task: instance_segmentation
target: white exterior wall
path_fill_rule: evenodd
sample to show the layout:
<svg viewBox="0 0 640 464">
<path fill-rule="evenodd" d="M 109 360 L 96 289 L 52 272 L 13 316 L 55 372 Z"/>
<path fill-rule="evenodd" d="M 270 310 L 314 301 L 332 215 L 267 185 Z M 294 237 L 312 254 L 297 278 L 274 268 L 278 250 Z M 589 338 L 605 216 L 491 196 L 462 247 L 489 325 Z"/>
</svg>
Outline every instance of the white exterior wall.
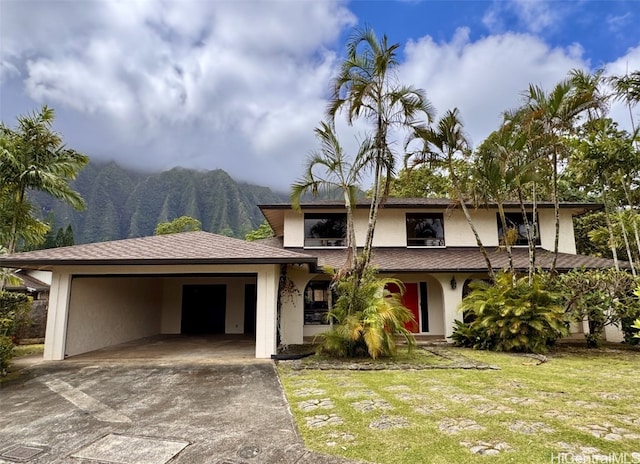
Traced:
<svg viewBox="0 0 640 464">
<path fill-rule="evenodd" d="M 245 285 L 255 283 L 255 277 L 233 277 L 173 277 L 163 278 L 161 308 L 162 306 L 161 329 L 160 334 L 181 334 L 182 289 L 184 285 L 226 285 L 225 334 L 244 334 L 244 295 Z"/>
<path fill-rule="evenodd" d="M 95 348 L 77 332 L 86 331 L 86 324 L 105 332 L 114 331 L 113 327 L 127 326 L 125 337 L 139 338 L 160 333 L 179 333 L 181 317 L 180 310 L 182 302 L 181 285 L 193 278 L 152 276 L 156 274 L 212 274 L 212 277 L 195 278 L 195 284 L 202 279 L 207 282 L 218 279 L 228 285 L 227 294 L 228 298 L 226 328 L 232 331 L 243 328 L 244 316 L 244 283 L 256 283 L 257 298 L 256 333 L 256 358 L 267 358 L 276 353 L 276 307 L 279 271 L 279 265 L 180 265 L 174 266 L 69 266 L 55 268 L 53 272 L 44 354 L 44 360 L 63 360 L 65 354 L 79 354 L 80 350 L 90 351 Z M 111 276 L 124 273 L 131 275 L 141 274 L 141 278 L 133 289 L 122 285 L 113 286 L 105 282 Z M 146 321 L 149 325 L 142 323 L 135 329 L 128 329 L 129 298 L 134 300 L 137 308 L 141 308 L 140 319 Z M 76 281 L 85 280 L 96 283 L 97 293 L 87 290 L 87 284 L 80 284 L 71 291 L 71 277 L 75 274 L 86 276 Z M 124 322 L 112 322 L 109 315 L 100 313 L 99 308 L 123 312 Z M 97 338 L 96 346 L 108 340 L 108 344 L 119 343 L 117 334 L 103 334 L 103 339 Z M 75 310 L 81 305 L 87 307 L 91 317 Z M 88 301 L 100 300 L 99 304 L 89 308 Z M 112 309 L 124 301 L 126 309 Z M 174 285 L 165 281 L 175 279 Z M 215 274 L 224 274 L 226 277 L 216 277 Z M 149 284 L 139 284 L 147 279 Z M 236 278 L 232 274 L 244 274 Z M 115 276 L 114 280 L 126 280 Z M 71 351 L 65 351 L 67 344 Z M 107 318 L 105 322 L 99 318 Z"/>
<path fill-rule="evenodd" d="M 293 283 L 296 290 L 281 296 L 281 343 L 285 345 L 292 344 L 303 344 L 303 336 L 307 336 L 304 324 L 304 291 L 308 282 L 312 276 L 307 272 L 299 267 L 289 266 L 287 272 L 288 277 Z"/>
<path fill-rule="evenodd" d="M 106 278 L 72 278 L 65 355 L 70 356 L 141 338 L 158 334 L 160 330 L 160 314 L 161 288 L 157 279 L 147 278 L 110 277 Z"/>
<path fill-rule="evenodd" d="M 374 247 L 391 247 L 406 246 L 407 242 L 405 221 L 407 210 L 392 208 L 380 208 L 373 243 Z M 411 213 L 430 212 L 440 212 L 444 215 L 445 246 L 456 247 L 477 246 L 475 237 L 461 209 L 457 208 L 451 210 L 411 209 Z M 469 210 L 474 225 L 484 245 L 488 247 L 495 247 L 499 246 L 497 215 L 497 209 L 476 208 Z M 303 212 L 286 211 L 284 222 L 284 247 L 304 247 L 304 216 Z M 572 210 L 560 209 L 560 231 L 559 252 L 576 254 Z M 554 208 L 543 208 L 538 210 L 542 248 L 553 250 L 555 234 L 554 215 Z M 354 213 L 354 223 L 358 247 L 364 245 L 368 219 L 368 209 L 357 209 Z M 326 213 L 345 212 L 337 210 L 321 210 Z M 509 208 L 505 212 L 520 212 L 519 209 Z"/>
</svg>

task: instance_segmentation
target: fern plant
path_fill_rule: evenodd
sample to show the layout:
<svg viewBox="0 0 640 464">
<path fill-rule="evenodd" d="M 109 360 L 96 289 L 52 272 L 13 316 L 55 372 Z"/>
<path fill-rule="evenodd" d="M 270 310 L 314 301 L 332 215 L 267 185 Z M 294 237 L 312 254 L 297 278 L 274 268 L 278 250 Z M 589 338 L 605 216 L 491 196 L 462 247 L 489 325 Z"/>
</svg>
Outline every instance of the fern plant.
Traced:
<svg viewBox="0 0 640 464">
<path fill-rule="evenodd" d="M 467 312 L 476 318 L 468 324 L 458 324 L 452 337 L 454 343 L 479 349 L 487 349 L 499 351 L 544 352 L 559 338 L 568 334 L 568 325 L 560 294 L 546 288 L 544 276 L 536 274 L 530 284 L 527 277 L 513 279 L 513 275 L 504 271 L 496 275 L 495 283 L 477 282 L 470 285 L 472 290 L 462 303 L 460 309 Z"/>
</svg>

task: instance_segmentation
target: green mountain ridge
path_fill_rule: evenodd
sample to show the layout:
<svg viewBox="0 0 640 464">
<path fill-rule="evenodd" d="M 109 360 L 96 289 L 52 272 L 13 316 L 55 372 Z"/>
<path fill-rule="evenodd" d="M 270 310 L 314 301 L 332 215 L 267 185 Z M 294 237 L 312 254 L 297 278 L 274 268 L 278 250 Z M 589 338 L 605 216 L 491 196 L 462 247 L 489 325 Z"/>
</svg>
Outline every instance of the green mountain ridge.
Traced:
<svg viewBox="0 0 640 464">
<path fill-rule="evenodd" d="M 193 217 L 201 221 L 203 230 L 243 238 L 246 233 L 258 227 L 265 220 L 256 205 L 264 203 L 276 203 L 288 200 L 285 193 L 277 193 L 266 187 L 235 181 L 223 170 L 204 171 L 181 168 L 177 168 L 157 173 L 142 173 L 126 169 L 112 162 L 107 164 L 90 163 L 71 184 L 85 199 L 86 209 L 80 212 L 42 193 L 33 193 L 32 198 L 34 204 L 42 213 L 42 219 L 53 218 L 53 228 L 72 226 L 76 243 L 89 243 L 152 235 L 158 223 L 170 221 L 184 215 Z"/>
</svg>

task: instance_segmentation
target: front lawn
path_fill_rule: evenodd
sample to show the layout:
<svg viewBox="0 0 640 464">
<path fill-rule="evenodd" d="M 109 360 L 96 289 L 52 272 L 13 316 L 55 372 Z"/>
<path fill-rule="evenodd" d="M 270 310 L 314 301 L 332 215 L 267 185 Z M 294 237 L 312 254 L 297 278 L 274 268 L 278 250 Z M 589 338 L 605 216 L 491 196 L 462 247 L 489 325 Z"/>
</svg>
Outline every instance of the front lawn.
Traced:
<svg viewBox="0 0 640 464">
<path fill-rule="evenodd" d="M 594 350 L 564 346 L 549 355 L 546 363 L 520 355 L 475 351 L 458 348 L 438 348 L 439 355 L 446 353 L 464 369 L 443 369 L 444 364 L 433 363 L 433 367 L 404 370 L 334 370 L 294 369 L 289 362 L 279 362 L 278 369 L 297 424 L 307 446 L 315 451 L 378 463 L 459 463 L 640 462 L 640 351 L 612 347 Z M 474 365 L 482 369 L 469 369 Z"/>
</svg>

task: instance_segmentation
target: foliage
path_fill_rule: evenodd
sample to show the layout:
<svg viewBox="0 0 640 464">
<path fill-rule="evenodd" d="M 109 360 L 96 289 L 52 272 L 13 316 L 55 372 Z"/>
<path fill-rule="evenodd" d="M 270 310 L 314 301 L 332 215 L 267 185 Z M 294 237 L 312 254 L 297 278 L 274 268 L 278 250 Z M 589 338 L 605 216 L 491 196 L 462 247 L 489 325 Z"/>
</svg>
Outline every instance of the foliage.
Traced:
<svg viewBox="0 0 640 464">
<path fill-rule="evenodd" d="M 273 237 L 274 233 L 267 221 L 263 221 L 258 228 L 251 231 L 245 234 L 245 240 L 250 241 L 254 241 L 267 238 Z"/>
<path fill-rule="evenodd" d="M 41 191 L 70 205 L 79 210 L 85 208 L 81 195 L 68 185 L 88 163 L 88 157 L 64 146 L 62 137 L 52 130 L 54 110 L 45 106 L 38 112 L 18 118 L 18 127 L 14 130 L 0 123 L 0 175 L 2 179 L 2 187 L 0 191 L 0 241 L 7 243 L 8 253 L 13 253 L 20 242 L 27 244 L 40 243 L 48 229 L 44 223 L 35 217 L 33 208 L 28 196 L 30 191 Z"/>
<path fill-rule="evenodd" d="M 400 83 L 397 74 L 398 61 L 397 54 L 399 44 L 389 44 L 385 34 L 380 40 L 371 28 L 356 31 L 347 43 L 347 55 L 331 85 L 332 93 L 327 112 L 332 124 L 339 113 L 345 113 L 350 126 L 357 120 L 364 119 L 372 125 L 371 137 L 362 142 L 371 148 L 364 151 L 366 158 L 362 164 L 370 168 L 373 174 L 373 182 L 370 208 L 363 250 L 355 263 L 354 272 L 358 280 L 363 278 L 370 261 L 373 238 L 379 208 L 388 195 L 391 181 L 395 173 L 395 163 L 396 157 L 391 140 L 393 130 L 416 129 L 431 121 L 433 111 L 424 91 Z"/>
<path fill-rule="evenodd" d="M 176 218 L 169 222 L 160 223 L 155 227 L 154 235 L 164 235 L 185 232 L 198 231 L 202 230 L 200 221 L 194 218 L 187 216 L 182 216 L 177 218 Z"/>
<path fill-rule="evenodd" d="M 0 375 L 5 375 L 9 362 L 11 358 L 14 345 L 13 340 L 13 336 L 19 324 L 24 321 L 30 309 L 32 298 L 24 294 L 0 290 Z"/>
<path fill-rule="evenodd" d="M 374 359 L 383 356 L 393 356 L 396 352 L 396 336 L 402 336 L 410 348 L 416 344 L 410 331 L 404 325 L 414 320 L 410 310 L 403 306 L 400 294 L 390 292 L 387 287 L 392 284 L 404 291 L 403 283 L 396 279 L 378 277 L 375 270 L 368 268 L 360 280 L 354 274 L 340 275 L 334 283 L 337 299 L 327 315 L 329 320 L 333 319 L 333 327 L 323 334 L 323 340 L 319 348 L 321 352 L 338 357 L 358 357 L 369 356 Z"/>
<path fill-rule="evenodd" d="M 407 168 L 401 169 L 396 177 L 392 181 L 390 189 L 390 196 L 402 198 L 447 198 L 451 196 L 453 187 L 451 185 L 451 181 L 446 172 L 440 172 L 438 168 L 433 168 L 427 165 L 422 165 L 411 169 Z"/>
<path fill-rule="evenodd" d="M 222 170 L 205 171 L 177 168 L 159 173 L 142 173 L 123 168 L 114 163 L 102 164 L 92 162 L 80 174 L 72 185 L 86 200 L 86 211 L 81 214 L 68 206 L 37 193 L 31 198 L 38 210 L 54 212 L 56 219 L 63 218 L 73 227 L 75 243 L 86 243 L 152 235 L 157 224 L 185 215 L 201 221 L 203 230 L 219 234 L 226 227 L 235 237 L 242 237 L 259 226 L 265 220 L 256 205 L 281 203 L 286 197 L 265 187 L 237 182 Z M 68 225 L 55 221 L 51 224 L 54 229 Z"/>
<path fill-rule="evenodd" d="M 493 284 L 481 280 L 470 284 L 471 292 L 463 300 L 460 310 L 473 317 L 473 321 L 466 323 L 457 323 L 452 338 L 456 344 L 481 349 L 486 349 L 499 351 L 544 352 L 559 338 L 568 334 L 568 326 L 559 294 L 546 288 L 546 278 L 539 274 L 535 274 L 531 284 L 528 278 L 515 278 L 509 273 L 504 271 L 497 274 Z"/>
<path fill-rule="evenodd" d="M 557 287 L 563 293 L 566 309 L 572 320 L 577 322 L 588 321 L 589 327 L 589 332 L 586 336 L 587 345 L 594 348 L 599 345 L 604 327 L 608 325 L 614 325 L 621 326 L 627 341 L 631 341 L 633 334 L 631 326 L 634 320 L 640 316 L 640 305 L 632 292 L 637 288 L 638 282 L 632 275 L 625 271 L 593 269 L 587 270 L 576 269 L 558 277 Z"/>
</svg>

